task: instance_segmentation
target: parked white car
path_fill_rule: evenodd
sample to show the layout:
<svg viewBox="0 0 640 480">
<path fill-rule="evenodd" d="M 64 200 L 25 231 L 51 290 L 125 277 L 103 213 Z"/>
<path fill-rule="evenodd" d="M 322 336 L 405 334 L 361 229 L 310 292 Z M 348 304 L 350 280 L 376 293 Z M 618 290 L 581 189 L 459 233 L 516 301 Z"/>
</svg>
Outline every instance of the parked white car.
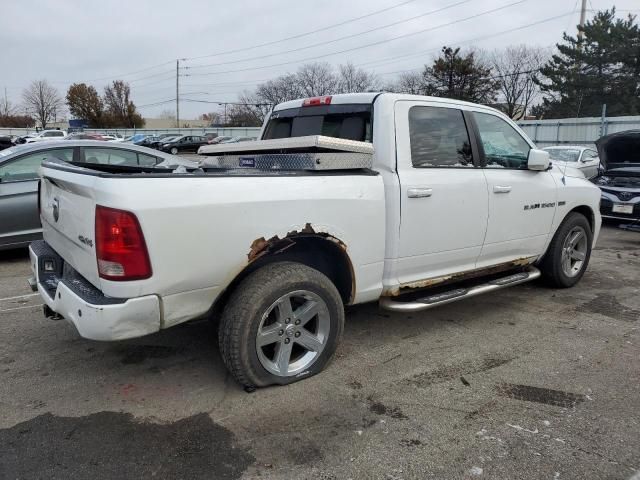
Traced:
<svg viewBox="0 0 640 480">
<path fill-rule="evenodd" d="M 124 142 L 124 138 L 121 134 L 115 133 L 113 134 L 101 134 L 104 140 L 114 142 Z"/>
<path fill-rule="evenodd" d="M 597 176 L 600 163 L 599 155 L 596 149 L 591 147 L 567 145 L 547 147 L 543 149 L 549 153 L 552 163 L 561 167 L 568 167 L 575 168 L 581 171 L 588 180 Z"/>
<path fill-rule="evenodd" d="M 67 137 L 67 132 L 63 130 L 43 130 L 36 135 L 32 137 L 27 139 L 26 143 L 31 143 L 43 141 L 62 140 Z"/>
<path fill-rule="evenodd" d="M 584 274 L 601 226 L 599 189 L 581 175 L 571 176 L 550 165 L 548 153 L 538 149 L 514 122 L 495 109 L 461 101 L 390 93 L 363 93 L 295 100 L 276 106 L 263 127 L 259 141 L 201 147 L 216 168 L 178 169 L 173 172 L 96 165 L 82 167 L 61 162 L 44 162 L 41 172 L 40 199 L 44 241 L 31 244 L 32 286 L 43 297 L 47 317 L 68 319 L 83 337 L 99 340 L 117 340 L 147 335 L 202 316 L 219 316 L 220 353 L 235 379 L 247 388 L 290 383 L 320 372 L 332 358 L 344 330 L 344 305 L 377 301 L 382 308 L 403 313 L 422 310 L 533 280 L 542 274 L 552 286 L 573 287 Z"/>
</svg>

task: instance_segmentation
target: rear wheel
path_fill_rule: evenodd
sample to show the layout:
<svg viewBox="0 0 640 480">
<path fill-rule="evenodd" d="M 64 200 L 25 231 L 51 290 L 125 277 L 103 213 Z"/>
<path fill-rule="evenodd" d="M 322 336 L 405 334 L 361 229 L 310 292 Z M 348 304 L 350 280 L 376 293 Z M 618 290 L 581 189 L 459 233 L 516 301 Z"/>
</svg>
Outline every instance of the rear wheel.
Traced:
<svg viewBox="0 0 640 480">
<path fill-rule="evenodd" d="M 332 358 L 342 335 L 344 320 L 344 310 L 341 298 L 334 284 L 322 273 L 304 265 L 291 262 L 279 262 L 264 266 L 243 280 L 232 294 L 223 312 L 219 329 L 220 350 L 225 364 L 237 381 L 247 389 L 274 384 L 288 384 L 320 372 Z"/>
<path fill-rule="evenodd" d="M 583 214 L 573 212 L 568 215 L 558 229 L 551 242 L 543 260 L 540 265 L 543 275 L 552 286 L 560 288 L 566 288 L 574 286 L 582 277 L 587 268 L 591 253 L 593 236 L 589 223 Z"/>
</svg>

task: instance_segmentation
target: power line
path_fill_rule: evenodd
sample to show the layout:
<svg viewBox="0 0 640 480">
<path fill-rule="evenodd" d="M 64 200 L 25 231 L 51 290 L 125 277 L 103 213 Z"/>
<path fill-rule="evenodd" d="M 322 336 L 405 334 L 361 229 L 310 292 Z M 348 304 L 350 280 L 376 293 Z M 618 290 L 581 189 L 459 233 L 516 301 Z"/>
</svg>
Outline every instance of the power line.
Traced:
<svg viewBox="0 0 640 480">
<path fill-rule="evenodd" d="M 474 0 L 462 0 L 447 6 L 418 15 L 413 16 L 403 20 L 397 21 L 361 32 L 356 33 L 306 46 L 265 55 L 242 59 L 210 64 L 188 66 L 184 69 L 194 69 L 240 63 L 263 59 L 300 51 L 311 49 L 320 46 L 324 46 L 344 40 L 353 38 L 370 33 L 408 22 L 434 14 L 472 1 Z"/>
<path fill-rule="evenodd" d="M 483 36 L 457 42 L 451 42 L 457 45 L 463 45 L 469 43 L 475 43 L 487 39 L 532 27 L 574 14 L 576 12 L 572 11 L 564 14 L 554 16 L 531 23 Z M 437 47 L 419 52 L 405 55 L 398 57 L 386 57 L 388 58 L 392 58 L 395 60 L 383 64 L 394 63 L 397 59 L 414 57 L 437 51 L 441 48 Z M 386 75 L 396 73 L 402 73 L 414 70 L 416 69 L 413 69 L 392 72 L 379 73 L 379 75 Z M 360 64 L 356 64 L 357 67 L 379 62 L 377 60 L 373 62 L 368 62 Z M 378 67 L 383 65 L 377 65 Z"/>
<path fill-rule="evenodd" d="M 263 106 L 271 106 L 271 103 L 253 103 L 237 102 L 209 101 L 205 100 L 187 99 L 183 99 L 183 101 L 199 103 L 215 104 L 240 105 Z"/>
<path fill-rule="evenodd" d="M 188 74 L 184 74 L 187 76 L 206 76 L 249 71 L 254 70 L 284 66 L 311 60 L 316 60 L 320 58 L 324 58 L 335 55 L 354 51 L 391 42 L 397 40 L 413 36 L 430 31 L 449 26 L 476 18 L 526 2 L 527 0 L 519 0 L 515 2 L 467 17 L 463 19 L 443 24 L 390 38 L 385 40 L 375 42 L 343 50 L 292 61 L 284 62 L 276 64 L 225 71 Z"/>
<path fill-rule="evenodd" d="M 574 9 L 570 12 L 553 16 L 534 22 L 505 30 L 491 34 L 473 38 L 455 43 L 459 45 L 469 43 L 473 43 L 493 37 L 510 33 L 532 27 L 574 14 Z M 263 80 L 256 80 L 252 82 L 232 82 L 222 83 L 200 84 L 191 83 L 182 85 L 197 86 L 234 86 L 240 83 L 253 83 L 257 84 L 269 81 L 269 79 L 265 79 Z M 389 72 L 379 73 L 379 75 L 389 75 L 409 72 L 417 70 L 423 67 L 400 70 Z M 423 55 L 427 53 L 438 51 L 439 47 L 407 55 L 401 56 L 403 57 L 413 57 Z M 359 64 L 358 66 L 366 65 L 367 63 Z M 224 92 L 230 94 L 238 92 Z M 223 92 L 217 92 L 222 94 Z M 396 59 L 401 57 L 396 57 Z"/>
<path fill-rule="evenodd" d="M 144 108 L 157 106 L 165 104 L 174 102 L 176 98 L 171 98 L 173 99 L 169 99 L 152 103 L 141 105 L 137 105 L 136 108 Z"/>
<path fill-rule="evenodd" d="M 398 4 L 388 7 L 357 17 L 314 30 L 277 40 L 241 48 L 224 52 L 199 56 L 185 58 L 184 60 L 194 60 L 230 54 L 268 46 L 287 41 L 296 39 L 338 27 L 394 9 L 416 1 L 417 0 L 409 0 Z"/>
<path fill-rule="evenodd" d="M 125 73 L 113 76 L 82 80 L 64 81 L 51 81 L 51 83 L 60 84 L 87 83 L 101 81 L 104 80 L 117 79 L 128 76 L 133 75 L 147 71 L 172 63 L 173 62 L 169 61 L 149 67 L 132 72 Z M 143 77 L 139 79 L 130 80 L 133 81 L 140 80 L 146 78 L 150 78 L 156 75 L 159 75 L 160 73 L 147 77 Z"/>
<path fill-rule="evenodd" d="M 341 22 L 289 37 L 284 38 L 277 40 L 223 52 L 208 55 L 198 56 L 187 58 L 181 58 L 181 60 L 192 60 L 236 53 L 279 43 L 303 37 L 324 31 L 379 14 L 414 2 L 418 0 L 406 0 L 406 1 L 363 15 Z M 98 81 L 116 79 L 155 69 L 156 68 L 171 64 L 176 60 L 170 60 L 165 62 L 148 67 L 142 69 L 113 76 L 102 77 L 88 80 L 64 81 L 51 81 L 51 83 L 64 84 L 97 82 Z"/>
</svg>

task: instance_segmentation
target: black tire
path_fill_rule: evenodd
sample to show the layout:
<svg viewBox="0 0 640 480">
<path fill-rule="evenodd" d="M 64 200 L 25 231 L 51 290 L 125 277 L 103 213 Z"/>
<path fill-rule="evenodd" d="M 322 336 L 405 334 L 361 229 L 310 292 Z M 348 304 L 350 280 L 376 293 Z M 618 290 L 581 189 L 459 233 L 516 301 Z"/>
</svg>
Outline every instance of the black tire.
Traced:
<svg viewBox="0 0 640 480">
<path fill-rule="evenodd" d="M 331 360 L 342 337 L 344 325 L 344 309 L 341 297 L 337 289 L 330 279 L 320 272 L 305 265 L 293 262 L 279 262 L 268 264 L 252 273 L 239 284 L 232 293 L 222 312 L 219 328 L 219 342 L 222 359 L 235 379 L 248 390 L 275 384 L 285 385 L 316 374 L 323 370 Z M 277 375 L 267 370 L 258 356 L 257 335 L 263 317 L 281 296 L 298 291 L 309 291 L 321 298 L 327 307 L 329 331 L 325 338 L 324 348 L 304 371 L 291 376 Z"/>
<path fill-rule="evenodd" d="M 543 259 L 539 265 L 544 278 L 550 286 L 558 288 L 568 288 L 572 287 L 579 282 L 587 268 L 590 258 L 593 240 L 593 234 L 590 224 L 584 215 L 576 212 L 571 212 L 564 220 L 556 232 L 551 242 Z M 565 241 L 572 230 L 581 227 L 586 235 L 586 254 L 582 265 L 577 273 L 573 276 L 567 275 L 563 269 L 562 264 L 562 257 Z"/>
<path fill-rule="evenodd" d="M 170 150 L 170 153 L 174 155 L 175 155 L 179 152 L 177 148 L 176 147 L 172 147 Z"/>
</svg>

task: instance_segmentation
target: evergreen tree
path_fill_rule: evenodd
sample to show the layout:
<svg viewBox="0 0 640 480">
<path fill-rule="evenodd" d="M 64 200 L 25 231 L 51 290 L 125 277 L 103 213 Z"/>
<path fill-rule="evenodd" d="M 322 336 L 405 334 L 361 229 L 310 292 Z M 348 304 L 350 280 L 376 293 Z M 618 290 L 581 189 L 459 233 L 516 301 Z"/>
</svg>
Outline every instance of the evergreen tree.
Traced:
<svg viewBox="0 0 640 480">
<path fill-rule="evenodd" d="M 426 66 L 422 74 L 425 94 L 429 95 L 456 99 L 485 104 L 495 102 L 497 92 L 499 88 L 499 82 L 493 78 L 491 65 L 478 59 L 476 53 L 472 51 L 464 55 L 460 55 L 460 48 L 453 48 L 444 46 L 441 56 L 434 60 L 432 66 Z"/>
<path fill-rule="evenodd" d="M 549 62 L 541 69 L 542 79 L 538 81 L 544 98 L 540 111 L 546 118 L 556 118 L 597 116 L 601 114 L 602 105 L 607 103 L 607 115 L 640 115 L 640 30 L 634 16 L 623 19 L 615 19 L 615 9 L 598 12 L 581 30 L 582 39 L 563 34 L 563 43 L 557 45 L 558 53 L 554 54 Z"/>
</svg>

